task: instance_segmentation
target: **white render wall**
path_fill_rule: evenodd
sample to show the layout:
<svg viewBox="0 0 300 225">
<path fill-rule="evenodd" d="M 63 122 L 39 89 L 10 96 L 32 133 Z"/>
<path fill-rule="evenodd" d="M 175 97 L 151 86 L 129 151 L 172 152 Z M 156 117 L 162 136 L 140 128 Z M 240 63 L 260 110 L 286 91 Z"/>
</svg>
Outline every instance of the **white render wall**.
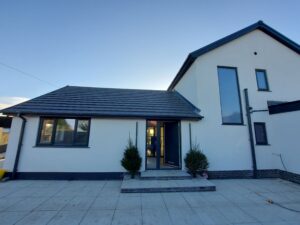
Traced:
<svg viewBox="0 0 300 225">
<path fill-rule="evenodd" d="M 289 112 L 277 114 L 270 115 L 270 124 L 268 128 L 272 131 L 268 136 L 272 145 L 273 157 L 277 164 L 279 169 L 285 170 L 283 163 L 286 167 L 287 171 L 295 173 L 300 174 L 300 147 L 299 143 L 300 137 L 300 111 L 295 111 L 293 112 Z M 282 160 L 283 164 L 280 159 L 279 154 L 281 154 Z"/>
<path fill-rule="evenodd" d="M 144 160 L 145 150 L 145 134 L 146 124 L 145 120 L 123 119 L 91 119 L 90 135 L 89 144 L 89 148 L 73 148 L 41 147 L 35 147 L 39 123 L 39 117 L 27 117 L 27 121 L 24 135 L 23 144 L 21 152 L 18 170 L 20 172 L 123 172 L 124 170 L 120 163 L 123 156 L 124 149 L 128 142 L 129 134 L 135 144 L 136 122 L 138 122 L 138 147 L 141 156 Z M 12 121 L 11 135 L 9 141 L 4 167 L 7 171 L 12 171 L 19 138 L 20 128 L 22 122 L 20 118 L 16 117 Z M 143 159 L 142 171 L 145 168 Z"/>
<path fill-rule="evenodd" d="M 201 56 L 195 61 L 174 89 L 184 96 L 196 106 L 201 109 L 201 114 L 205 118 L 198 122 L 192 122 L 192 137 L 193 141 L 198 143 L 202 149 L 207 155 L 210 162 L 210 170 L 247 170 L 252 169 L 248 131 L 245 113 L 245 105 L 243 89 L 248 88 L 250 101 L 250 105 L 255 109 L 267 109 L 267 100 L 286 101 L 300 100 L 300 91 L 299 87 L 300 81 L 300 56 L 296 53 L 264 33 L 257 30 L 246 35 Z M 237 67 L 238 76 L 242 103 L 242 110 L 244 117 L 245 126 L 229 125 L 222 125 L 217 69 L 217 66 L 224 66 Z M 266 112 L 252 113 L 252 122 L 266 122 L 267 130 L 270 146 L 256 146 L 256 150 L 258 169 L 276 169 L 281 167 L 278 161 L 278 157 L 273 154 L 278 147 L 275 147 L 281 140 L 283 145 L 286 139 L 282 136 L 288 135 L 283 133 L 278 137 L 273 133 L 270 115 Z M 271 92 L 263 92 L 257 91 L 257 86 L 255 73 L 255 69 L 266 69 Z M 185 130 L 184 126 L 188 126 L 188 122 L 182 122 L 182 129 Z M 254 52 L 259 53 L 254 56 Z M 182 152 L 186 148 L 183 146 Z"/>
</svg>

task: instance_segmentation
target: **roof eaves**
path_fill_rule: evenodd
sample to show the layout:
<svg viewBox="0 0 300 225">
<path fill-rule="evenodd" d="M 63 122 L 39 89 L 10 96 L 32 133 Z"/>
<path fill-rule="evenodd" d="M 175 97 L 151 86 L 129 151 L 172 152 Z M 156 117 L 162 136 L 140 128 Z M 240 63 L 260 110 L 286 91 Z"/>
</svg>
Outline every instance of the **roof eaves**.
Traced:
<svg viewBox="0 0 300 225">
<path fill-rule="evenodd" d="M 60 112 L 62 113 L 54 112 L 22 112 L 20 113 L 10 113 L 6 115 L 9 115 L 16 116 L 20 114 L 27 116 L 32 116 L 53 117 L 68 117 L 73 118 L 71 117 L 78 118 L 85 118 L 89 117 L 94 118 L 119 118 L 138 119 L 136 118 L 143 119 L 168 119 L 185 120 L 201 120 L 203 117 L 195 112 L 193 115 L 159 115 L 139 114 L 136 115 L 132 114 L 123 114 L 125 113 L 117 114 L 110 114 L 92 113 L 94 112 L 86 113 L 66 112 Z"/>
</svg>

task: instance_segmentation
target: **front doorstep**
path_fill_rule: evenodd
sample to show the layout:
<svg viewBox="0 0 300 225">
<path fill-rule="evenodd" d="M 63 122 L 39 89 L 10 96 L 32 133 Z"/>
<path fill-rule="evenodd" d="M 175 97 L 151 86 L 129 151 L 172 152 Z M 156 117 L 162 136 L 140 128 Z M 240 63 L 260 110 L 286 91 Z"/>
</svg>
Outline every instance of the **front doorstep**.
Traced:
<svg viewBox="0 0 300 225">
<path fill-rule="evenodd" d="M 216 187 L 213 183 L 205 179 L 201 178 L 177 180 L 164 180 L 160 179 L 154 180 L 132 179 L 128 179 L 124 178 L 121 187 L 121 193 L 147 193 L 170 192 L 192 192 L 211 191 L 215 191 Z"/>
<path fill-rule="evenodd" d="M 160 180 L 170 180 L 168 179 L 174 180 L 191 179 L 192 177 L 187 172 L 180 170 L 147 170 L 140 173 L 140 179 L 147 180 L 153 180 L 151 179 Z"/>
</svg>

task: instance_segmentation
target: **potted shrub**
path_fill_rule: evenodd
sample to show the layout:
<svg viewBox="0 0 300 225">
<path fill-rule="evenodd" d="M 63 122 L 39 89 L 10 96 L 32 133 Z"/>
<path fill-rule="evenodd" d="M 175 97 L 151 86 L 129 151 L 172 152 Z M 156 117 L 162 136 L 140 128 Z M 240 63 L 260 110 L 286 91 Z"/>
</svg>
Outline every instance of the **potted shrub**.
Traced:
<svg viewBox="0 0 300 225">
<path fill-rule="evenodd" d="M 139 152 L 136 146 L 134 145 L 133 144 L 131 138 L 129 138 L 128 144 L 125 149 L 124 152 L 123 159 L 121 160 L 121 164 L 130 174 L 132 179 L 135 175 L 140 169 L 142 161 L 142 159 L 139 154 Z"/>
<path fill-rule="evenodd" d="M 2 178 L 4 178 L 6 171 L 6 170 L 0 168 L 0 180 L 1 182 Z"/>
<path fill-rule="evenodd" d="M 200 149 L 198 145 L 196 145 L 192 147 L 186 155 L 185 160 L 184 158 L 185 166 L 190 174 L 195 178 L 198 172 L 202 173 L 206 173 L 206 171 L 209 165 L 207 158 L 203 152 Z M 204 176 L 206 175 L 204 174 L 203 174 Z"/>
</svg>

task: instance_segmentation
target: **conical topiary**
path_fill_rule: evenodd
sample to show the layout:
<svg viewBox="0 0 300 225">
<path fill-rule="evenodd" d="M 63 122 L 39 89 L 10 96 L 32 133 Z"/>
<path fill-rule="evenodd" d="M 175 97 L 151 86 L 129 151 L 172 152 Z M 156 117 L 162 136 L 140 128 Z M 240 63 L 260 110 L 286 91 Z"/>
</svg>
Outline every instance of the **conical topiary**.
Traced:
<svg viewBox="0 0 300 225">
<path fill-rule="evenodd" d="M 189 173 L 192 174 L 193 177 L 196 177 L 197 172 L 201 172 L 206 171 L 209 165 L 207 158 L 204 153 L 201 152 L 198 145 L 196 145 L 192 147 L 186 155 L 185 160 L 184 158 L 185 164 L 185 165 Z"/>
<path fill-rule="evenodd" d="M 121 160 L 121 164 L 130 174 L 132 179 L 135 175 L 140 169 L 142 161 L 142 159 L 139 154 L 139 152 L 136 146 L 134 145 L 133 144 L 131 138 L 129 138 L 128 144 L 125 149 L 124 152 L 123 159 Z"/>
</svg>

